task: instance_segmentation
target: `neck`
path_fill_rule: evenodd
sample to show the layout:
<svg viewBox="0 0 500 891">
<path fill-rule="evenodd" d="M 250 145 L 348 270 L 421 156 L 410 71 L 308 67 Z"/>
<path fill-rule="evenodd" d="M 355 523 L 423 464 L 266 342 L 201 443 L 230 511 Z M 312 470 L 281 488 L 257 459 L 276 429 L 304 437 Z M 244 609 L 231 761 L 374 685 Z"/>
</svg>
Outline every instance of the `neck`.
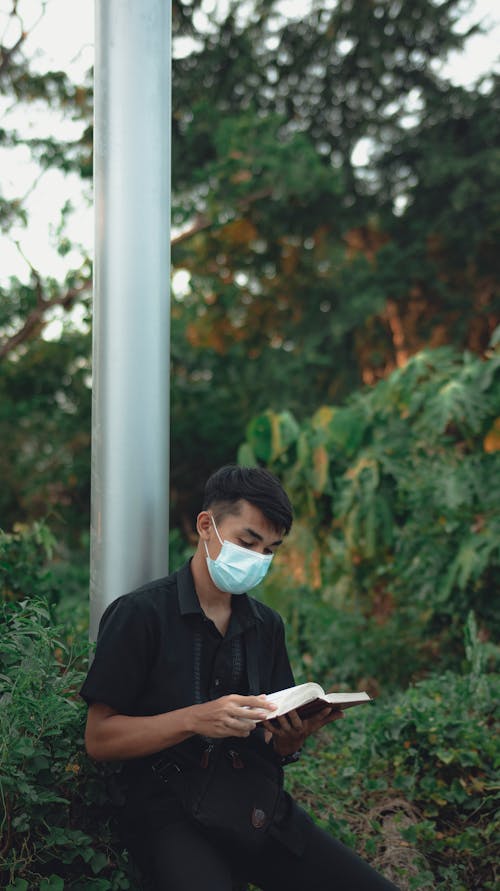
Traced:
<svg viewBox="0 0 500 891">
<path fill-rule="evenodd" d="M 200 604 L 205 613 L 209 616 L 212 611 L 226 611 L 230 614 L 231 608 L 231 594 L 221 591 L 214 584 L 208 571 L 205 551 L 200 542 L 191 562 L 191 570 L 196 590 Z"/>
</svg>

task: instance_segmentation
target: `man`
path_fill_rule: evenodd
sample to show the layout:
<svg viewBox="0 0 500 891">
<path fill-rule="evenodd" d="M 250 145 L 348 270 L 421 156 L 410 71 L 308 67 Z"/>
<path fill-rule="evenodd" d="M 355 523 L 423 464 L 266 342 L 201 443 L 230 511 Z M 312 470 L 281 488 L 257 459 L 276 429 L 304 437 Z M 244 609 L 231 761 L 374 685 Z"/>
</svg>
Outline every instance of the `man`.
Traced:
<svg viewBox="0 0 500 891">
<path fill-rule="evenodd" d="M 264 694 L 294 685 L 286 649 L 283 622 L 276 612 L 246 594 L 262 580 L 292 523 L 292 507 L 279 481 L 265 469 L 228 466 L 212 475 L 206 485 L 202 509 L 197 518 L 198 547 L 191 561 L 179 571 L 114 601 L 102 617 L 95 657 L 81 692 L 89 706 L 86 734 L 86 750 L 95 760 L 124 762 L 122 773 L 125 801 L 120 825 L 128 848 L 156 891 L 231 891 L 237 881 L 252 882 L 266 891 L 334 891 L 394 891 L 394 886 L 317 826 L 281 787 L 282 765 L 295 760 L 306 737 L 343 715 L 329 707 L 308 720 L 301 721 L 295 711 L 272 721 L 273 708 Z M 193 810 L 193 784 L 208 775 L 214 751 L 231 757 L 233 769 L 225 756 L 219 762 L 230 785 L 215 791 L 215 810 L 208 810 L 213 826 Z M 261 807 L 258 786 L 266 774 L 277 777 L 275 798 Z M 247 808 L 241 795 L 249 786 L 257 807 Z"/>
</svg>

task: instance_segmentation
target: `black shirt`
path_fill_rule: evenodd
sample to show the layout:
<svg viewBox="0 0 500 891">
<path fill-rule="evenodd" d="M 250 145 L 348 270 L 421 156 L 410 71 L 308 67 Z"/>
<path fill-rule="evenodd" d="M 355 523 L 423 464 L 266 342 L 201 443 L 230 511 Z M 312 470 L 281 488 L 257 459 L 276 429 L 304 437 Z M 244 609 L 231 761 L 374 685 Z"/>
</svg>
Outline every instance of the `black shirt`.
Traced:
<svg viewBox="0 0 500 891">
<path fill-rule="evenodd" d="M 233 596 L 230 622 L 224 637 L 200 607 L 189 563 L 172 575 L 152 582 L 115 600 L 106 610 L 101 620 L 95 656 L 80 693 L 88 703 L 97 702 L 106 704 L 125 715 L 144 716 L 163 713 L 220 697 L 229 693 L 252 694 L 273 692 L 294 685 L 294 680 L 286 649 L 283 621 L 276 611 L 246 594 Z M 155 778 L 150 766 L 161 756 L 157 754 L 124 762 L 120 783 L 120 796 L 126 805 L 121 817 L 124 832 L 130 834 L 144 833 L 166 821 L 179 819 L 180 805 Z M 275 759 L 272 744 L 264 745 L 262 728 L 257 728 L 244 743 L 258 748 L 270 758 Z M 198 757 L 208 741 L 194 735 L 175 748 Z M 286 830 L 279 830 L 293 848 L 299 844 L 294 825 L 300 822 L 295 817 L 286 822 Z"/>
<path fill-rule="evenodd" d="M 285 645 L 283 620 L 273 609 L 246 595 L 233 596 L 231 618 L 226 634 L 222 636 L 212 621 L 205 616 L 198 601 L 189 563 L 171 576 L 152 582 L 114 601 L 106 610 L 101 620 L 95 657 L 81 691 L 82 696 L 88 703 L 101 701 L 125 715 L 153 715 L 181 708 L 231 693 L 272 692 L 293 685 L 294 681 Z M 257 647 L 257 662 L 260 689 L 249 691 L 247 655 L 249 645 Z"/>
</svg>

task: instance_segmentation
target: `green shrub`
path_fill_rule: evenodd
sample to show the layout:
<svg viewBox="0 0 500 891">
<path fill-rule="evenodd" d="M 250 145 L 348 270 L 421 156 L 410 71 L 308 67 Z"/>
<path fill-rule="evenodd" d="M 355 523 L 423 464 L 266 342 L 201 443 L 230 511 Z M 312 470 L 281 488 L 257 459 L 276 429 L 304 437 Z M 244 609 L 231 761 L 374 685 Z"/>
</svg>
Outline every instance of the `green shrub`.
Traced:
<svg viewBox="0 0 500 891">
<path fill-rule="evenodd" d="M 292 638 L 301 655 L 313 646 L 306 627 L 315 625 L 314 609 L 331 616 L 330 669 L 341 664 L 333 651 L 338 647 L 351 676 L 370 673 L 384 684 L 405 684 L 430 670 L 458 669 L 464 657 L 463 632 L 468 613 L 473 609 L 485 637 L 500 635 L 500 612 L 497 594 L 500 584 L 500 344 L 482 358 L 444 348 L 422 351 L 387 379 L 354 395 L 344 406 L 322 406 L 300 427 L 287 412 L 268 411 L 251 421 L 240 454 L 241 462 L 265 464 L 280 476 L 292 498 L 297 516 L 287 546 L 286 560 L 278 564 L 264 584 L 265 599 L 291 615 Z M 298 603 L 296 593 L 301 586 L 308 603 Z M 350 632 L 342 645 L 341 633 Z"/>
<path fill-rule="evenodd" d="M 375 861 L 384 845 L 383 815 L 406 802 L 414 809 L 414 819 L 401 829 L 402 842 L 415 849 L 428 863 L 427 877 L 421 868 L 410 887 L 432 889 L 437 886 L 448 891 L 493 891 L 500 854 L 498 769 L 500 765 L 500 743 L 496 731 L 500 707 L 500 674 L 484 672 L 490 657 L 490 647 L 479 642 L 471 616 L 467 633 L 468 671 L 463 674 L 447 672 L 419 682 L 402 693 L 380 698 L 374 706 L 354 709 L 308 744 L 303 759 L 288 775 L 290 786 L 300 799 L 311 804 L 313 810 L 335 835 Z"/>
<path fill-rule="evenodd" d="M 64 888 L 107 890 L 133 887 L 126 870 L 126 862 L 113 840 L 106 776 L 85 757 L 83 741 L 85 707 L 76 694 L 83 680 L 87 651 L 85 638 L 69 647 L 63 636 L 64 629 L 54 626 L 47 605 L 39 598 L 14 604 L 3 604 L 0 619 L 2 630 L 0 647 L 0 886 L 17 891 L 59 891 Z"/>
<path fill-rule="evenodd" d="M 0 531 L 0 601 L 11 603 L 33 597 L 42 597 L 55 622 L 71 627 L 69 633 L 87 635 L 88 623 L 89 583 L 88 536 L 82 536 L 81 547 L 75 554 L 61 550 L 49 527 L 44 522 L 35 522 L 31 527 L 18 524 L 12 532 Z"/>
<path fill-rule="evenodd" d="M 308 743 L 301 761 L 287 770 L 289 787 L 329 830 L 379 868 L 406 889 L 457 891 L 493 891 L 498 848 L 495 809 L 498 805 L 499 744 L 494 729 L 500 698 L 500 676 L 494 672 L 500 651 L 485 638 L 471 611 L 464 619 L 465 633 L 460 672 L 435 673 L 400 693 L 383 683 L 376 706 L 356 709 Z M 96 766 L 85 756 L 83 738 L 86 708 L 77 695 L 86 670 L 88 649 L 81 616 L 72 617 L 62 608 L 63 625 L 56 622 L 66 585 L 58 602 L 60 576 L 56 582 L 50 563 L 50 549 L 38 527 L 0 538 L 0 558 L 4 598 L 0 600 L 0 887 L 15 891 L 42 891 L 135 889 L 138 885 L 114 834 L 110 787 L 113 771 Z M 355 683 L 374 664 L 398 672 L 388 661 L 395 648 L 386 647 L 387 624 L 378 626 L 360 611 L 348 611 L 320 598 L 307 586 L 274 590 L 287 621 L 299 681 L 308 677 L 338 684 Z M 398 862 L 387 843 L 387 812 L 402 814 L 399 835 L 411 856 L 398 875 Z M 412 658 L 412 643 L 419 642 L 414 625 L 402 630 L 398 646 L 401 660 Z M 73 589 L 78 599 L 80 586 L 77 580 Z"/>
<path fill-rule="evenodd" d="M 46 597 L 49 602 L 55 602 L 58 598 L 58 592 L 54 584 L 48 565 L 53 556 L 56 542 L 48 527 L 42 523 L 34 523 L 31 527 L 19 525 L 10 533 L 0 530 L 0 600 L 12 602 L 35 594 Z"/>
</svg>

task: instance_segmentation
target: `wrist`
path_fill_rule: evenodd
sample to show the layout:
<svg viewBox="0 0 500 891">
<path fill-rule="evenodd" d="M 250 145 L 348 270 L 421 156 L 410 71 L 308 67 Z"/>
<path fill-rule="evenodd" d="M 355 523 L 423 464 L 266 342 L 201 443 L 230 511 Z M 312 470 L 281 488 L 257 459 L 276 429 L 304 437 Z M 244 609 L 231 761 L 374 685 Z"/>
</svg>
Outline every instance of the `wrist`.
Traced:
<svg viewBox="0 0 500 891">
<path fill-rule="evenodd" d="M 188 735 L 195 735 L 198 733 L 197 726 L 197 705 L 191 705 L 179 710 L 178 714 L 180 719 L 180 731 Z"/>
<path fill-rule="evenodd" d="M 299 749 L 291 753 L 284 755 L 279 755 L 277 752 L 276 754 L 279 759 L 280 766 L 285 766 L 289 764 L 294 763 L 300 759 L 302 749 Z"/>
<path fill-rule="evenodd" d="M 275 737 L 272 742 L 274 755 L 277 761 L 282 765 L 292 763 L 298 760 L 302 751 L 301 739 L 295 740 L 295 747 L 287 746 L 280 746 L 278 739 Z"/>
</svg>

